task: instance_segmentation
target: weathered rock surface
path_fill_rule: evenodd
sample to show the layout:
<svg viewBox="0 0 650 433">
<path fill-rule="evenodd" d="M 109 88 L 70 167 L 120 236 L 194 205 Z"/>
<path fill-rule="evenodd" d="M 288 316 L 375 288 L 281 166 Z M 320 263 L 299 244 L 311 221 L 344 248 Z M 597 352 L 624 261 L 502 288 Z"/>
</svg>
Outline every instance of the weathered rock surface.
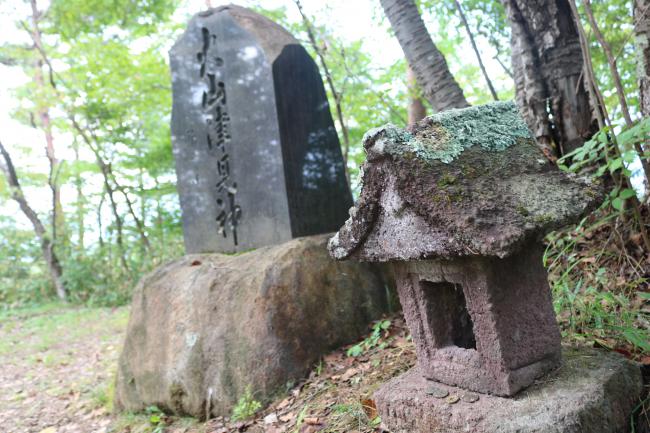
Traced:
<svg viewBox="0 0 650 433">
<path fill-rule="evenodd" d="M 295 239 L 283 244 L 233 256 L 216 254 L 190 255 L 166 264 L 144 278 L 135 291 L 125 344 L 119 363 L 115 402 L 116 410 L 139 411 L 152 404 L 170 412 L 201 417 L 227 414 L 249 386 L 256 400 L 264 401 L 283 388 L 288 381 L 301 378 L 321 355 L 331 349 L 354 340 L 366 331 L 368 323 L 386 311 L 385 286 L 376 269 L 367 264 L 336 262 L 327 255 L 326 245 L 328 235 Z"/>
<path fill-rule="evenodd" d="M 643 384 L 639 367 L 617 354 L 593 349 L 565 349 L 563 366 L 541 379 L 534 385 L 512 398 L 470 393 L 462 389 L 426 380 L 416 367 L 387 383 L 375 395 L 375 400 L 385 426 L 393 433 L 619 433 L 629 432 L 631 411 L 640 401 Z M 472 402 L 477 394 L 480 399 Z"/>
<path fill-rule="evenodd" d="M 561 336 L 557 325 L 543 260 L 544 245 L 536 242 L 527 245 L 518 253 L 506 258 L 465 257 L 450 261 L 438 260 L 421 260 L 394 264 L 398 291 L 404 315 L 415 344 L 420 372 L 427 378 L 474 391 L 510 397 L 533 383 L 535 379 L 558 367 L 561 362 Z"/>
<path fill-rule="evenodd" d="M 363 185 L 360 197 L 349 219 L 330 242 L 330 252 L 338 259 L 349 258 L 366 261 L 412 260 L 427 258 L 446 258 L 475 255 L 505 257 L 515 252 L 527 241 L 543 237 L 548 231 L 575 222 L 601 201 L 601 190 L 586 181 L 560 171 L 545 158 L 512 102 L 500 102 L 456 110 L 450 110 L 425 118 L 408 131 L 389 125 L 368 132 L 364 138 L 367 160 L 363 166 Z"/>
</svg>

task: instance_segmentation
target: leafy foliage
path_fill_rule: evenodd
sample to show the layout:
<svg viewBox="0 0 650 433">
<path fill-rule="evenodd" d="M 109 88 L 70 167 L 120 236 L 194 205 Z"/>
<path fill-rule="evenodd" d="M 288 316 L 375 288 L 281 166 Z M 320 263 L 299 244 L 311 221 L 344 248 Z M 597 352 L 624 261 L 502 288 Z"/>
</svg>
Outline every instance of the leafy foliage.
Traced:
<svg viewBox="0 0 650 433">
<path fill-rule="evenodd" d="M 233 409 L 231 419 L 235 421 L 244 420 L 250 418 L 256 414 L 262 407 L 261 403 L 253 398 L 250 386 L 240 398 L 237 403 Z"/>
<path fill-rule="evenodd" d="M 384 338 L 388 336 L 391 325 L 391 320 L 380 320 L 373 325 L 372 332 L 368 337 L 359 343 L 350 347 L 347 352 L 347 356 L 355 357 L 359 356 L 371 349 L 377 347 L 382 349 L 389 343 Z"/>
<path fill-rule="evenodd" d="M 35 139 L 11 147 L 29 200 L 40 202 L 38 209 L 62 261 L 63 275 L 72 302 L 96 305 L 117 305 L 127 303 L 133 286 L 143 273 L 183 252 L 182 237 L 169 130 L 171 93 L 166 51 L 183 26 L 178 0 L 52 0 L 38 19 L 49 64 L 32 45 L 24 26 L 33 31 L 28 4 L 15 24 L 24 37 L 0 47 L 0 62 L 24 72 L 25 83 L 12 91 L 16 103 L 13 119 L 37 129 Z M 620 131 L 621 121 L 614 122 L 615 131 L 606 128 L 562 162 L 563 169 L 610 180 L 607 199 L 598 213 L 577 228 L 552 235 L 546 257 L 560 320 L 566 337 L 615 346 L 621 342 L 636 355 L 647 350 L 647 270 L 640 228 L 647 224 L 648 209 L 641 205 L 641 216 L 633 213 L 637 192 L 627 183 L 610 179 L 633 180 L 639 155 L 635 147 L 650 135 L 650 121 L 646 119 Z M 365 157 L 360 140 L 368 129 L 387 123 L 404 126 L 409 95 L 404 60 L 382 67 L 363 41 L 344 38 L 325 10 L 308 17 L 316 35 L 316 47 L 308 42 L 304 21 L 294 21 L 291 1 L 284 8 L 269 10 L 260 0 L 256 9 L 289 29 L 316 59 L 315 48 L 322 52 L 336 88 L 350 140 L 348 165 L 354 190 L 358 192 L 359 168 Z M 0 305 L 7 308 L 46 301 L 54 295 L 41 255 L 40 244 L 12 206 L 5 181 L 0 176 L 0 201 L 7 211 L 0 215 Z M 475 104 L 492 100 L 474 59 L 454 0 L 420 0 L 418 4 L 433 36 L 469 100 Z M 510 76 L 510 30 L 501 2 L 462 0 L 462 6 L 483 57 L 493 63 L 489 71 L 501 99 L 509 99 L 515 94 Z M 638 104 L 631 32 L 629 1 L 594 2 L 594 13 L 616 56 L 633 117 Z M 44 164 L 44 126 L 37 113 L 49 111 L 55 147 L 61 161 L 54 180 L 63 192 L 63 230 L 54 233 L 48 181 L 50 174 Z M 594 65 L 609 113 L 616 117 L 620 112 L 605 56 L 591 39 Z M 370 337 L 349 349 L 349 356 L 358 356 L 386 344 L 390 321 L 377 322 Z M 326 85 L 333 115 L 343 143 L 342 128 L 334 111 L 337 100 Z M 390 32 L 379 11 L 376 26 Z M 35 80 L 40 69 L 42 81 Z"/>
<path fill-rule="evenodd" d="M 632 173 L 629 167 L 639 159 L 634 146 L 640 144 L 650 135 L 650 119 L 644 119 L 619 133 L 615 139 L 611 129 L 604 128 L 582 146 L 559 161 L 562 170 L 591 176 L 595 181 L 605 178 L 611 186 L 600 209 L 581 223 L 577 228 L 550 234 L 545 263 L 549 270 L 557 312 L 565 337 L 622 351 L 630 356 L 650 353 L 650 312 L 647 307 L 650 297 L 647 292 L 650 280 L 650 268 L 643 239 L 643 231 L 649 216 L 647 207 L 639 207 L 643 211 L 636 215 L 633 211 L 638 206 L 636 190 L 630 188 Z M 618 178 L 618 183 L 610 181 Z"/>
<path fill-rule="evenodd" d="M 66 40 L 72 40 L 82 35 L 102 33 L 110 29 L 129 29 L 135 36 L 142 36 L 154 32 L 159 24 L 168 20 L 178 5 L 178 0 L 53 0 L 49 9 L 50 20 L 48 28 Z"/>
</svg>

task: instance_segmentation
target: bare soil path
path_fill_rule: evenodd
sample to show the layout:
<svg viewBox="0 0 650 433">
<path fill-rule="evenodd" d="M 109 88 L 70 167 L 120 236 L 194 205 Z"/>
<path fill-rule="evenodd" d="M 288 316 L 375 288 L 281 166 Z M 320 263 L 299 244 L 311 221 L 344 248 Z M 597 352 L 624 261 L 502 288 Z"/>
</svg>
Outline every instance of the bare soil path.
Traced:
<svg viewBox="0 0 650 433">
<path fill-rule="evenodd" d="M 113 415 L 111 409 L 116 367 L 128 319 L 128 308 L 77 308 L 55 304 L 31 309 L 0 313 L 0 433 L 229 433 L 233 432 L 270 433 L 348 432 L 366 433 L 383 431 L 372 400 L 373 391 L 388 379 L 410 368 L 416 358 L 401 316 L 394 316 L 376 323 L 360 345 L 342 348 L 324 357 L 314 368 L 308 378 L 291 386 L 266 408 L 262 408 L 244 421 L 220 417 L 202 423 L 192 419 L 164 415 L 151 408 L 150 413 Z"/>
<path fill-rule="evenodd" d="M 64 307 L 52 305 L 33 309 L 0 314 L 0 432 L 6 433 L 41 432 L 47 433 L 98 432 L 108 431 L 111 420 L 107 413 L 116 361 L 121 345 L 128 317 L 128 309 L 93 309 Z"/>
</svg>

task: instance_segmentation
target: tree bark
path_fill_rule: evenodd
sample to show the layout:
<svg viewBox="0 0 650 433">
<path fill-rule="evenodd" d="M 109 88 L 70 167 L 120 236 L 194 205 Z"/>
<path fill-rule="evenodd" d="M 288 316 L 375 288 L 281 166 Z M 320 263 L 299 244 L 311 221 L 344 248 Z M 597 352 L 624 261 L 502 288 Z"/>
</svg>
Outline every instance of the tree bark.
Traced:
<svg viewBox="0 0 650 433">
<path fill-rule="evenodd" d="M 408 119 L 408 126 L 411 126 L 426 117 L 426 108 L 422 100 L 419 95 L 416 77 L 410 65 L 407 69 L 407 83 L 409 94 L 409 101 L 407 109 Z"/>
<path fill-rule="evenodd" d="M 472 32 L 461 4 L 459 0 L 454 0 L 456 8 L 460 16 L 473 49 L 478 61 L 481 70 L 487 85 L 494 100 L 499 101 L 498 96 L 496 91 L 484 65 L 480 53 L 477 46 Z"/>
<path fill-rule="evenodd" d="M 447 63 L 441 52 L 437 49 L 428 32 L 415 3 L 413 0 L 379 0 L 401 46 L 407 60 L 414 72 L 418 83 L 422 89 L 425 97 L 436 111 L 442 111 L 452 108 L 463 108 L 469 106 L 460 87 L 449 70 Z"/>
<path fill-rule="evenodd" d="M 580 146 L 597 131 L 594 109 L 590 102 L 589 95 L 582 78 L 583 58 L 578 32 L 572 17 L 571 7 L 568 0 L 541 0 L 533 2 L 522 0 L 502 0 L 507 12 L 512 29 L 511 45 L 512 49 L 512 59 L 517 103 L 525 119 L 546 155 L 551 159 L 567 154 Z"/>
<path fill-rule="evenodd" d="M 22 211 L 31 223 L 34 229 L 35 233 L 41 244 L 41 249 L 50 275 L 55 287 L 56 293 L 58 298 L 64 301 L 67 299 L 67 292 L 62 275 L 62 268 L 59 260 L 54 250 L 45 228 L 37 214 L 29 204 L 24 195 L 12 160 L 9 154 L 0 141 L 0 154 L 4 162 L 0 166 L 0 170 L 4 172 L 11 190 L 12 197 L 19 205 Z"/>
<path fill-rule="evenodd" d="M 650 0 L 635 0 L 634 5 L 634 27 L 637 57 L 637 74 L 639 83 L 640 97 L 640 108 L 641 112 L 644 117 L 650 117 Z"/>
</svg>

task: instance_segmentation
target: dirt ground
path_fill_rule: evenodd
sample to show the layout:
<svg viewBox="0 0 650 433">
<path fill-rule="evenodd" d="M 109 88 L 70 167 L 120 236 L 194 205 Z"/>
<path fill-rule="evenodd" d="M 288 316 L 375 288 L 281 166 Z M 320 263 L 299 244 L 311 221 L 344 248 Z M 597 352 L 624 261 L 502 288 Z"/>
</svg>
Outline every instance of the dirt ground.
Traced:
<svg viewBox="0 0 650 433">
<path fill-rule="evenodd" d="M 283 433 L 336 432 L 382 432 L 372 397 L 374 390 L 389 378 L 410 368 L 416 360 L 413 347 L 401 317 L 394 316 L 376 324 L 374 333 L 370 328 L 363 345 L 352 349 L 356 356 L 348 356 L 349 346 L 327 355 L 316 365 L 308 378 L 296 384 L 277 400 L 245 421 L 217 418 L 201 424 L 195 420 L 166 416 L 153 408 L 146 414 L 131 414 L 113 415 L 111 405 L 116 364 L 128 319 L 128 308 L 108 309 L 75 308 L 52 305 L 0 315 L 0 433 L 89 433 L 93 432 L 158 433 L 206 433 L 251 432 Z"/>
<path fill-rule="evenodd" d="M 48 306 L 35 309 L 0 315 L 0 431 L 8 433 L 37 432 L 49 433 L 88 432 L 105 432 L 112 421 L 107 412 L 115 365 L 127 321 L 128 309 L 77 309 L 54 306 Z"/>
</svg>

